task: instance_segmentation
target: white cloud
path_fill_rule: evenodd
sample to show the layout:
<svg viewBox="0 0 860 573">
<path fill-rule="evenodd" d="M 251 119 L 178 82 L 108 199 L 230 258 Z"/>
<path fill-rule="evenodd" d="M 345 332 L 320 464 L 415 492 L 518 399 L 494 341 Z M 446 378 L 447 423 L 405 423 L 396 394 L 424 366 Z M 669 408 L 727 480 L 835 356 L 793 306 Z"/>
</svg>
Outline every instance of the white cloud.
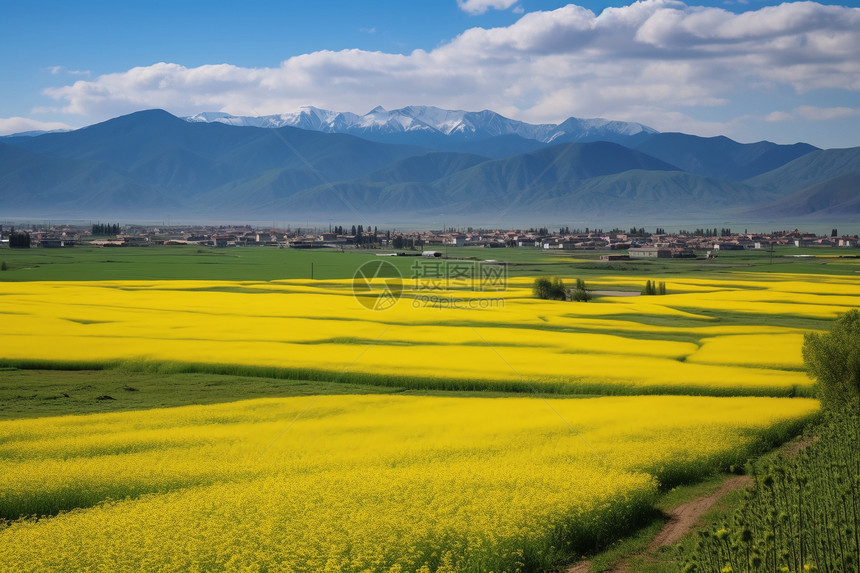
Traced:
<svg viewBox="0 0 860 573">
<path fill-rule="evenodd" d="M 793 109 L 791 113 L 780 111 L 776 111 L 769 114 L 765 117 L 765 121 L 774 122 L 778 122 L 791 121 L 799 119 L 813 121 L 825 121 L 857 117 L 860 117 L 860 109 L 847 107 L 835 107 L 825 108 L 808 105 L 803 105 Z"/>
<path fill-rule="evenodd" d="M 22 117 L 12 117 L 8 118 L 0 118 L 0 135 L 8 135 L 32 131 L 42 131 L 63 130 L 72 129 L 67 124 L 59 122 L 44 122 Z"/>
<path fill-rule="evenodd" d="M 767 122 L 772 122 L 774 123 L 790 121 L 795 118 L 790 113 L 782 111 L 775 111 L 766 115 L 763 119 Z"/>
<path fill-rule="evenodd" d="M 794 111 L 796 115 L 805 119 L 817 121 L 839 119 L 860 116 L 860 109 L 845 107 L 840 107 L 824 108 L 806 105 L 798 107 Z"/>
<path fill-rule="evenodd" d="M 470 14 L 476 15 L 485 13 L 488 9 L 505 10 L 517 2 L 517 0 L 457 0 L 457 3 L 460 9 Z"/>
<path fill-rule="evenodd" d="M 72 75 L 83 76 L 87 76 L 91 75 L 91 72 L 87 70 L 70 70 L 62 66 L 51 66 L 46 69 L 53 75 L 65 74 Z"/>
<path fill-rule="evenodd" d="M 701 108 L 729 109 L 740 96 L 768 102 L 774 93 L 790 92 L 795 99 L 825 89 L 860 92 L 860 9 L 801 2 L 736 14 L 717 8 L 690 7 L 676 0 L 643 0 L 624 7 L 606 9 L 599 15 L 573 4 L 550 12 L 529 12 L 507 28 L 473 28 L 432 50 L 398 54 L 352 50 L 315 52 L 289 58 L 275 68 L 250 68 L 221 64 L 188 68 L 176 63 L 159 63 L 44 90 L 61 104 L 64 112 L 98 120 L 139 109 L 161 107 L 181 116 L 209 110 L 245 115 L 281 113 L 305 105 L 362 113 L 379 104 L 391 108 L 414 104 L 429 104 L 456 109 L 492 109 L 526 121 L 558 122 L 569 116 L 630 119 L 668 130 L 697 127 L 700 133 L 715 132 L 729 123 L 694 118 Z M 464 8 L 511 7 L 512 0 L 459 3 Z M 795 110 L 794 114 L 812 116 L 816 112 Z M 812 103 L 796 99 L 793 105 Z M 778 112 L 769 121 L 781 120 Z"/>
</svg>

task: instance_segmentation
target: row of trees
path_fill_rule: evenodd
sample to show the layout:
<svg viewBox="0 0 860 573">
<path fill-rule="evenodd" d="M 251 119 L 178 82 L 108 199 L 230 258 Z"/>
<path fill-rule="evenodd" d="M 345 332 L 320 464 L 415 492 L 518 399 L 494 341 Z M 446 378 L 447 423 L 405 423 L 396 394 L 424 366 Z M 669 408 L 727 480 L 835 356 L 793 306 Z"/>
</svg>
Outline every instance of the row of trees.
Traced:
<svg viewBox="0 0 860 573">
<path fill-rule="evenodd" d="M 360 225 L 353 225 L 348 229 L 342 226 L 334 226 L 331 231 L 338 235 L 344 235 L 348 234 L 354 237 L 354 244 L 360 246 L 374 244 L 379 242 L 377 226 L 372 228 L 369 225 L 366 230 L 363 225 L 359 224 Z M 398 249 L 403 247 L 394 247 Z"/>
<path fill-rule="evenodd" d="M 31 238 L 29 233 L 25 232 L 11 232 L 9 239 L 9 244 L 10 248 L 30 248 L 31 244 Z"/>
<path fill-rule="evenodd" d="M 732 235 L 731 229 L 727 228 L 717 229 L 718 228 L 706 229 L 697 228 L 692 232 L 685 230 L 680 230 L 678 234 L 707 237 L 716 237 L 720 236 L 725 237 Z"/>
<path fill-rule="evenodd" d="M 92 235 L 97 236 L 112 235 L 116 235 L 120 233 L 120 228 L 119 224 L 107 224 L 97 223 L 92 225 Z"/>
<path fill-rule="evenodd" d="M 641 294 L 644 295 L 666 295 L 666 283 L 662 281 L 659 282 L 655 281 L 647 280 L 646 285 Z"/>
<path fill-rule="evenodd" d="M 360 234 L 366 233 L 376 235 L 378 231 L 375 225 L 372 230 L 369 225 L 365 231 L 364 225 L 358 224 L 360 225 L 352 225 L 350 229 L 348 234 L 354 236 Z M 334 226 L 331 231 L 338 235 L 347 235 L 347 229 L 343 226 Z"/>
</svg>

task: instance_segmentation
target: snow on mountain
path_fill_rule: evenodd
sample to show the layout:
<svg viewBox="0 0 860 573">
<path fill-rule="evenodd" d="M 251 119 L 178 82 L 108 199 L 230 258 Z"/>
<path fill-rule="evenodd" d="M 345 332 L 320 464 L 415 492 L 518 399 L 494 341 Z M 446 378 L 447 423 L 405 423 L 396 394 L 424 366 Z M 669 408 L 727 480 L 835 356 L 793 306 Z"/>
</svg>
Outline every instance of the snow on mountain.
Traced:
<svg viewBox="0 0 860 573">
<path fill-rule="evenodd" d="M 631 136 L 641 133 L 652 134 L 657 133 L 657 131 L 641 124 L 629 122 L 611 121 L 603 119 L 587 119 L 569 118 L 554 130 L 554 139 L 562 134 L 578 133 L 588 135 L 603 133 L 608 132 Z"/>
<path fill-rule="evenodd" d="M 361 116 L 353 113 L 325 110 L 311 106 L 304 106 L 293 112 L 257 117 L 235 116 L 220 112 L 204 112 L 184 119 L 191 122 L 218 122 L 230 125 L 275 128 L 287 126 L 329 133 L 346 133 L 358 136 L 371 136 L 382 137 L 386 135 L 419 134 L 443 136 L 464 140 L 474 140 L 507 135 L 513 135 L 546 143 L 558 141 L 581 141 L 605 138 L 613 139 L 658 132 L 642 124 L 601 119 L 586 119 L 570 118 L 561 124 L 531 124 L 507 118 L 489 110 L 470 112 L 459 110 L 446 110 L 431 106 L 411 106 L 389 111 L 380 106 Z"/>
</svg>

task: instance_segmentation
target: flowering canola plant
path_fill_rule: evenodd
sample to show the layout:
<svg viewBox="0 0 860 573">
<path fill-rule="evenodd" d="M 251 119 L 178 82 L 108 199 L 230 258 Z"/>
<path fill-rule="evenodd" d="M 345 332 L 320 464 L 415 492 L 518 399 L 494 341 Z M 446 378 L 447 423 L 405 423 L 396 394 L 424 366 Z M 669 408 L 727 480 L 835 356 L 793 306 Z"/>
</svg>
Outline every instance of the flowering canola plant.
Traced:
<svg viewBox="0 0 860 573">
<path fill-rule="evenodd" d="M 0 571 L 92 570 L 129 571 L 427 571 L 544 571 L 647 518 L 657 487 L 705 475 L 718 468 L 744 461 L 759 436 L 791 430 L 817 411 L 817 402 L 811 399 L 656 396 L 577 399 L 416 397 L 388 395 L 354 396 L 347 395 L 251 400 L 226 404 L 119 413 L 0 421 L 0 515 L 12 522 L 0 530 Z"/>
<path fill-rule="evenodd" d="M 786 316 L 824 322 L 859 303 L 860 294 L 851 278 L 826 277 L 812 285 L 793 278 L 748 273 L 723 279 L 676 279 L 666 296 L 600 298 L 587 304 L 537 300 L 531 296 L 529 279 L 512 279 L 504 291 L 489 292 L 455 291 L 459 304 L 448 304 L 442 295 L 435 304 L 404 280 L 403 297 L 387 311 L 373 311 L 361 305 L 353 295 L 351 281 L 129 281 L 0 283 L 6 335 L 1 357 L 8 364 L 49 362 L 101 364 L 134 363 L 183 363 L 210 369 L 264 368 L 288 376 L 418 387 L 524 389 L 536 386 L 549 390 L 592 393 L 680 393 L 730 395 L 812 395 L 811 382 L 803 372 L 798 353 L 804 330 L 792 325 Z M 590 287 L 611 288 L 631 277 L 605 277 Z M 488 298 L 498 301 L 487 307 L 467 303 Z"/>
</svg>

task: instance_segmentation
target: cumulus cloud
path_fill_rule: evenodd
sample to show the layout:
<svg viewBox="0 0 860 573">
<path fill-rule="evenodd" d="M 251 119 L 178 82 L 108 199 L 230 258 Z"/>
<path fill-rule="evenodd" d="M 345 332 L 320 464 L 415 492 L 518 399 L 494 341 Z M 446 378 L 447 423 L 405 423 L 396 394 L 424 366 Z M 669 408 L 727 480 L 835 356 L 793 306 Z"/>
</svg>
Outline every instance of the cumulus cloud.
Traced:
<svg viewBox="0 0 860 573">
<path fill-rule="evenodd" d="M 405 54 L 352 50 L 315 52 L 292 57 L 273 68 L 246 68 L 223 63 L 190 68 L 167 61 L 44 90 L 67 112 L 100 120 L 137 109 L 159 107 L 183 116 L 203 111 L 223 111 L 240 115 L 259 115 L 285 112 L 309 104 L 325 108 L 363 113 L 380 103 L 389 108 L 413 104 L 429 104 L 456 109 L 490 109 L 526 121 L 558 122 L 569 116 L 602 117 L 649 122 L 655 128 L 669 130 L 698 125 L 701 131 L 719 130 L 716 123 L 693 120 L 694 109 L 728 107 L 738 96 L 766 98 L 786 89 L 796 95 L 827 89 L 860 92 L 860 9 L 805 2 L 789 3 L 738 14 L 717 8 L 692 7 L 676 0 L 643 0 L 624 7 L 608 8 L 599 14 L 572 4 L 553 11 L 526 13 L 508 28 L 473 28 L 430 51 L 418 50 Z M 468 11 L 511 7 L 512 0 L 461 0 L 460 7 Z M 816 113 L 794 110 L 796 115 Z"/>
<path fill-rule="evenodd" d="M 7 118 L 0 118 L 0 135 L 8 135 L 32 131 L 42 131 L 65 130 L 72 129 L 67 124 L 59 122 L 44 122 L 21 117 L 11 117 Z"/>
<path fill-rule="evenodd" d="M 470 14 L 476 15 L 484 13 L 491 8 L 499 10 L 504 10 L 515 4 L 517 0 L 456 0 L 460 9 Z"/>
</svg>

